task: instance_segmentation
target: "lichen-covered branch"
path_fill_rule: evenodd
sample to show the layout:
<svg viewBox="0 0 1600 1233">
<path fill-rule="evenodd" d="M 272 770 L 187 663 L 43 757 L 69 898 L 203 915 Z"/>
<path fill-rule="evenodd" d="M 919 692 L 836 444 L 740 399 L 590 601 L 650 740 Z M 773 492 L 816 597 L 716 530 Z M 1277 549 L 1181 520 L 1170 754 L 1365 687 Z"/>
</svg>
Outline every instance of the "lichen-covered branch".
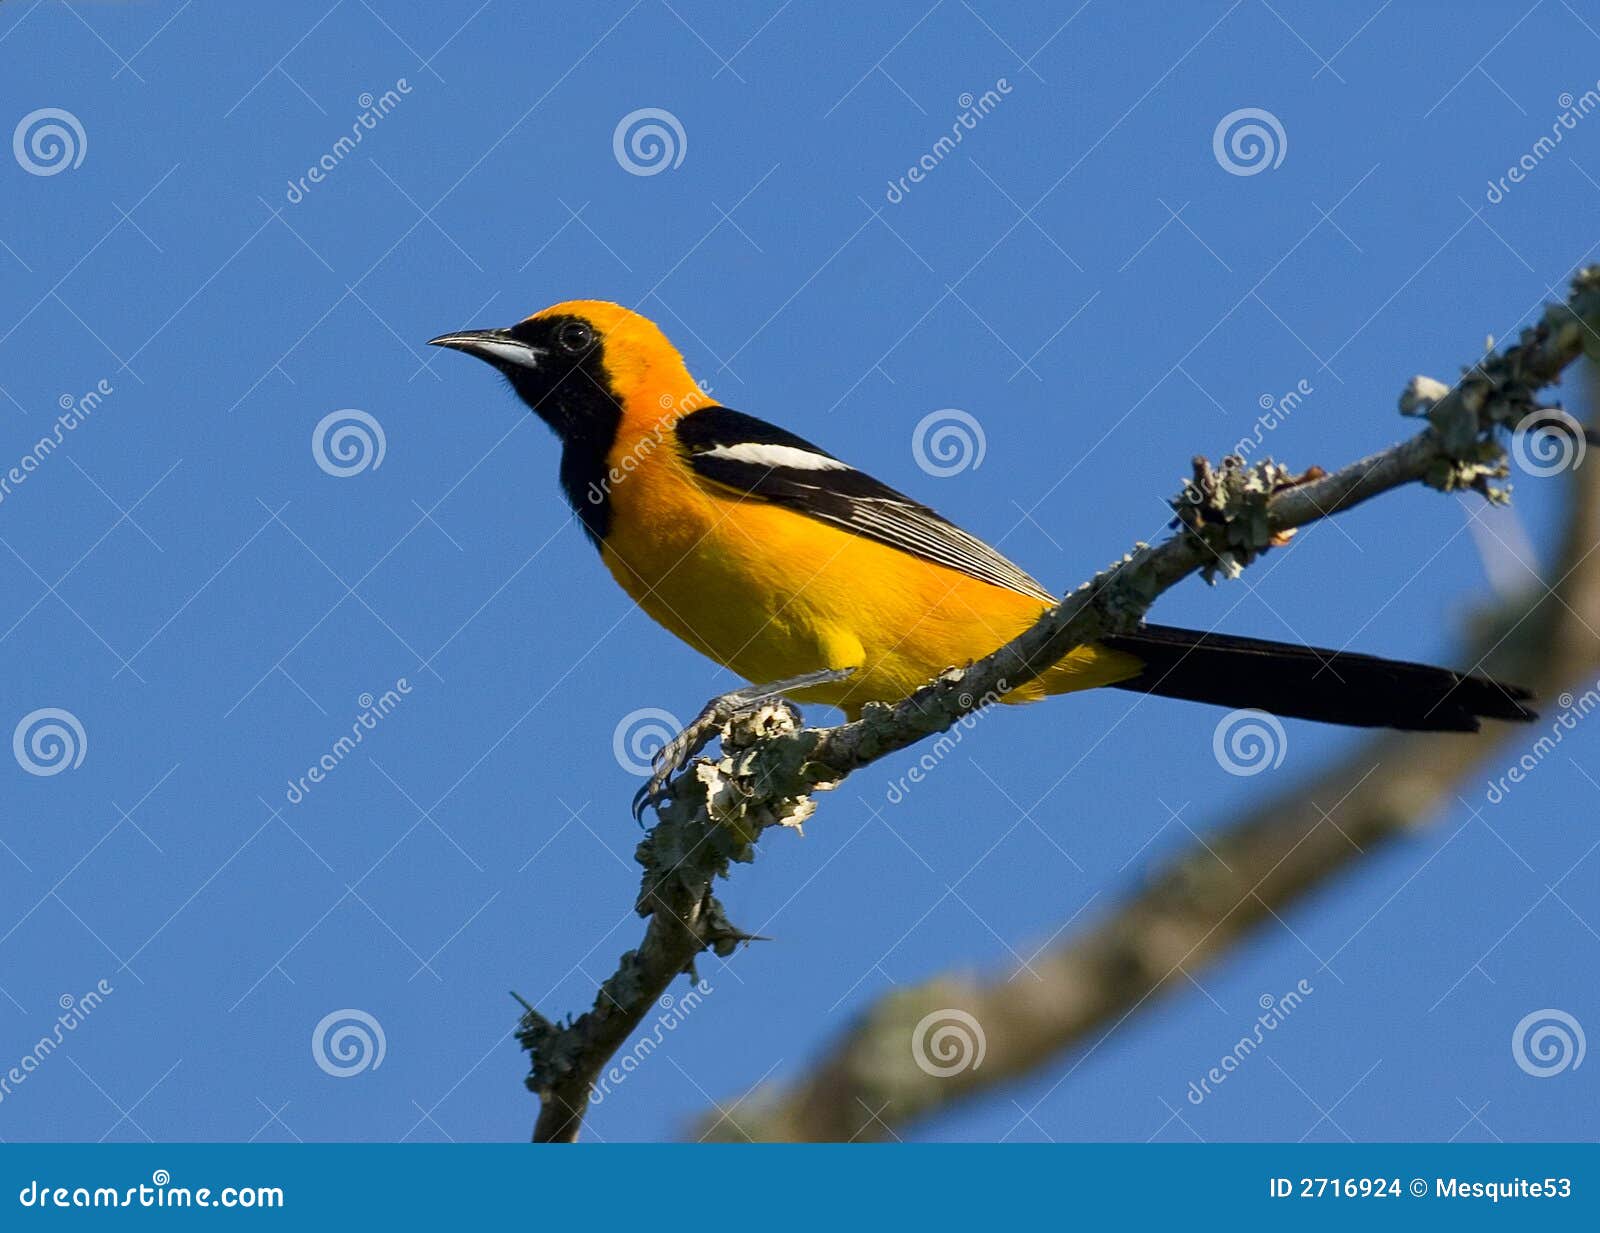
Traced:
<svg viewBox="0 0 1600 1233">
<path fill-rule="evenodd" d="M 896 990 L 864 1011 L 791 1085 L 765 1087 L 704 1117 L 691 1136 L 732 1141 L 850 1141 L 882 1138 L 936 1112 L 1038 1070 L 1076 1049 L 1080 1060 L 1125 1018 L 1169 992 L 1189 989 L 1187 977 L 1232 952 L 1241 938 L 1441 811 L 1473 770 L 1537 734 L 1498 725 L 1479 734 L 1387 734 L 1370 739 L 1310 783 L 1299 782 L 1237 820 L 1208 830 L 1206 838 L 1155 872 L 1147 884 L 1100 922 L 1072 934 L 1028 961 L 1028 971 L 983 980 L 951 975 Z M 1484 671 L 1528 684 L 1543 698 L 1593 689 L 1600 669 L 1600 531 L 1600 465 L 1590 463 L 1568 477 L 1573 486 L 1565 539 L 1549 573 L 1550 591 L 1495 609 L 1476 633 Z M 931 1015 L 948 1020 L 953 1008 L 979 1023 L 985 1044 L 981 1067 L 930 1072 L 914 1063 L 914 1027 Z"/>
<path fill-rule="evenodd" d="M 803 730 L 788 707 L 774 706 L 735 720 L 724 733 L 720 759 L 702 759 L 673 780 L 672 795 L 635 854 L 645 873 L 636 909 L 648 921 L 639 947 L 624 954 L 590 1010 L 563 1024 L 529 1009 L 518 1034 L 532 1061 L 527 1084 L 541 1098 L 535 1141 L 572 1141 L 578 1134 L 592 1084 L 667 986 L 706 949 L 725 956 L 747 938 L 728 919 L 712 888 L 734 862 L 752 860 L 760 834 L 772 825 L 797 825 L 816 809 L 812 793 L 834 787 L 852 772 L 949 727 L 964 715 L 1032 679 L 1076 645 L 1134 627 L 1159 595 L 1193 572 L 1232 575 L 1269 549 L 1283 534 L 1400 486 L 1419 481 L 1445 491 L 1469 488 L 1497 498 L 1492 482 L 1507 473 L 1500 435 L 1541 410 L 1536 395 L 1582 353 L 1600 344 L 1600 266 L 1579 272 L 1566 304 L 1553 305 L 1510 346 L 1475 363 L 1451 388 L 1419 377 L 1406 389 L 1401 409 L 1428 421 L 1418 435 L 1334 472 L 1296 476 L 1269 461 L 1249 466 L 1232 457 L 1216 468 L 1196 458 L 1193 477 L 1173 500 L 1177 532 L 1157 546 L 1144 545 L 1065 598 L 1030 630 L 975 664 L 953 668 L 893 707 L 871 703 L 855 723 Z"/>
</svg>

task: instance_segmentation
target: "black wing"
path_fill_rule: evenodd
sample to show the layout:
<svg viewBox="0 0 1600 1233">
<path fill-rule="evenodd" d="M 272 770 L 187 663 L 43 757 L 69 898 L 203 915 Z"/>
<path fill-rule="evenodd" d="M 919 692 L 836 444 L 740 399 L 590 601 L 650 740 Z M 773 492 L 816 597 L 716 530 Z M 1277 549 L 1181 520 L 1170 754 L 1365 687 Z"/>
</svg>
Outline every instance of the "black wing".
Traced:
<svg viewBox="0 0 1600 1233">
<path fill-rule="evenodd" d="M 959 571 L 981 581 L 1052 603 L 1055 597 L 1018 566 L 928 508 L 791 433 L 751 416 L 719 406 L 700 409 L 678 422 L 675 433 L 695 474 L 753 498 L 779 505 L 885 545 Z"/>
</svg>

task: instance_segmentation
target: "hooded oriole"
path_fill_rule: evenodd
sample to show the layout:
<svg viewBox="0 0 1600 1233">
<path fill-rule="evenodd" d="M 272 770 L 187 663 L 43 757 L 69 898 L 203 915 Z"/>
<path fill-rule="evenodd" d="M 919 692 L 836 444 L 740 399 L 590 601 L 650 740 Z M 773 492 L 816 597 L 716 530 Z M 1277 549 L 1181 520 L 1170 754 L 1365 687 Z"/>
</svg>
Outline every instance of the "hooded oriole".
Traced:
<svg viewBox="0 0 1600 1233">
<path fill-rule="evenodd" d="M 562 441 L 560 480 L 568 500 L 616 581 L 650 616 L 693 647 L 755 684 L 797 685 L 788 696 L 836 705 L 854 719 L 865 701 L 898 701 L 946 668 L 979 659 L 1031 626 L 1056 599 L 1021 568 L 928 508 L 779 427 L 708 401 L 659 327 L 631 310 L 603 301 L 570 301 L 546 309 L 509 328 L 455 332 L 430 340 L 490 362 Z M 1339 724 L 1417 730 L 1476 731 L 1481 717 L 1528 721 L 1527 690 L 1447 669 L 1277 642 L 1146 625 L 1137 632 L 1078 647 L 1003 701 L 1018 702 L 1101 685 Z"/>
</svg>

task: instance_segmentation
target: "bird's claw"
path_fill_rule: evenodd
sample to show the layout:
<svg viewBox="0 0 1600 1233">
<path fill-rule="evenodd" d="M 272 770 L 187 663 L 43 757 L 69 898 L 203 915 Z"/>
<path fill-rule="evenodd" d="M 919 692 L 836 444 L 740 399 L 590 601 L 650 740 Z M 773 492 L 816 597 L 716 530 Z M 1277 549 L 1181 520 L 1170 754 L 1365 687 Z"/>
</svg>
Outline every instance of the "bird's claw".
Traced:
<svg viewBox="0 0 1600 1233">
<path fill-rule="evenodd" d="M 632 810 L 635 820 L 641 822 L 647 809 L 656 808 L 668 795 L 667 790 L 673 777 L 689 765 L 690 761 L 715 738 L 723 725 L 737 713 L 722 697 L 710 702 L 700 714 L 653 755 L 651 773 L 645 784 L 633 797 Z"/>
<path fill-rule="evenodd" d="M 658 807 L 669 795 L 668 789 L 673 778 L 686 768 L 694 757 L 711 742 L 733 718 L 774 701 L 783 701 L 798 716 L 798 709 L 782 697 L 785 691 L 840 681 L 853 675 L 855 668 L 821 670 L 763 686 L 752 686 L 711 699 L 696 718 L 657 751 L 652 760 L 652 771 L 646 783 L 633 797 L 632 810 L 635 820 L 641 823 L 646 809 Z"/>
</svg>

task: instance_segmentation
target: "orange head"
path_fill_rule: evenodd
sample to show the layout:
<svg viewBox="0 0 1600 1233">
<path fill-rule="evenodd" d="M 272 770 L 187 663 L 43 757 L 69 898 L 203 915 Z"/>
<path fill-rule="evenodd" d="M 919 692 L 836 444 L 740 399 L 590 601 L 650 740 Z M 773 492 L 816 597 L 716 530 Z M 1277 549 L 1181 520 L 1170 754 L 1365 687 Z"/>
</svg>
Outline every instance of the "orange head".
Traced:
<svg viewBox="0 0 1600 1233">
<path fill-rule="evenodd" d="M 626 307 L 606 301 L 574 300 L 553 305 L 508 328 L 455 332 L 431 340 L 431 344 L 455 348 L 489 363 L 507 377 L 518 395 L 568 443 L 579 440 L 592 444 L 615 439 L 624 422 L 653 423 L 680 407 L 687 409 L 705 402 L 678 352 L 654 323 Z"/>
</svg>

